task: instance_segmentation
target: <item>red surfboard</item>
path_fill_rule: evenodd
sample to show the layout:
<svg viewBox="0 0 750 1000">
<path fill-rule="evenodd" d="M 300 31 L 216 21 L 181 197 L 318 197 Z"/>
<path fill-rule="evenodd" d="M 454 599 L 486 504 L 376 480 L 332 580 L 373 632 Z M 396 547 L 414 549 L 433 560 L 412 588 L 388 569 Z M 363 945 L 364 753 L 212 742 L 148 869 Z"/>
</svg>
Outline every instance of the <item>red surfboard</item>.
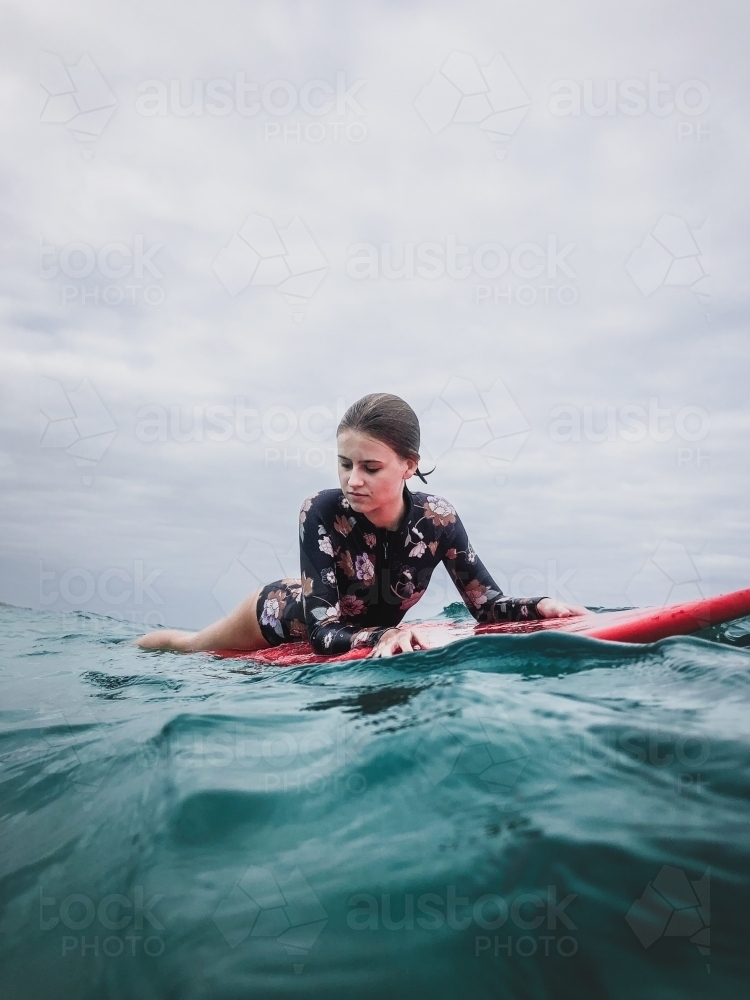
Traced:
<svg viewBox="0 0 750 1000">
<path fill-rule="evenodd" d="M 723 595 L 666 607 L 624 610 L 557 619 L 547 619 L 501 624 L 478 625 L 471 623 L 419 622 L 420 627 L 434 630 L 448 640 L 443 644 L 474 636 L 505 634 L 519 635 L 548 630 L 564 631 L 602 640 L 631 643 L 646 643 L 672 636 L 685 635 L 750 614 L 750 588 Z M 335 656 L 318 656 L 307 642 L 295 642 L 251 652 L 219 649 L 213 653 L 222 657 L 244 659 L 268 664 L 285 665 L 301 665 L 363 659 L 370 655 L 370 647 L 354 649 L 347 653 Z"/>
</svg>

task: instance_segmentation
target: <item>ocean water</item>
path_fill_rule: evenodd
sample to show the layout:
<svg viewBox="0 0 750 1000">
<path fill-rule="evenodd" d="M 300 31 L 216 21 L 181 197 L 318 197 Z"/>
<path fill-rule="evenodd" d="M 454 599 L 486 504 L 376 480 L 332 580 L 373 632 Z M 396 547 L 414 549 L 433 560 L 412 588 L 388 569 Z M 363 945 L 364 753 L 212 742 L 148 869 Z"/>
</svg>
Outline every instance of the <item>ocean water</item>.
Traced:
<svg viewBox="0 0 750 1000">
<path fill-rule="evenodd" d="M 647 646 L 609 644 L 569 635 L 491 636 L 390 660 L 294 668 L 141 651 L 130 644 L 138 629 L 99 616 L 42 613 L 3 606 L 1 610 L 0 997 L 15 998 L 350 998 L 735 998 L 748 995 L 750 934 L 750 620 Z"/>
</svg>

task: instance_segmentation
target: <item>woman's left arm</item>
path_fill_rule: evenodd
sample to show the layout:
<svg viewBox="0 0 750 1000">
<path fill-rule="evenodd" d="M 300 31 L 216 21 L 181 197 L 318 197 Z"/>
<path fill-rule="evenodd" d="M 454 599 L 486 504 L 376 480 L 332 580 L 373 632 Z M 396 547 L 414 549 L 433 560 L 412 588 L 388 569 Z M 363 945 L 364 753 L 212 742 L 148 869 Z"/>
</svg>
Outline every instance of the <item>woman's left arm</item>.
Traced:
<svg viewBox="0 0 750 1000">
<path fill-rule="evenodd" d="M 478 622 L 485 623 L 516 621 L 561 617 L 588 613 L 586 608 L 561 602 L 545 596 L 532 598 L 514 598 L 505 596 L 477 555 L 470 543 L 465 529 L 457 513 L 451 529 L 443 561 L 466 606 Z"/>
</svg>

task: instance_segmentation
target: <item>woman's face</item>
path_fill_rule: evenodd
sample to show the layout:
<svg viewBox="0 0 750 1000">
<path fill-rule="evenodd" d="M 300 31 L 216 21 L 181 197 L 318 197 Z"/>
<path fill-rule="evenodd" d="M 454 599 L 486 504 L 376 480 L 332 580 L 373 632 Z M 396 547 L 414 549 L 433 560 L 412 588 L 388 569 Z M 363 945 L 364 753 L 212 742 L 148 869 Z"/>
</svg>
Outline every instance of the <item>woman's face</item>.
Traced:
<svg viewBox="0 0 750 1000">
<path fill-rule="evenodd" d="M 417 467 L 416 460 L 401 458 L 389 445 L 356 430 L 346 429 L 337 436 L 338 454 L 338 470 L 341 489 L 354 510 L 363 514 L 398 503 L 402 494 L 404 480 L 412 477 Z"/>
</svg>

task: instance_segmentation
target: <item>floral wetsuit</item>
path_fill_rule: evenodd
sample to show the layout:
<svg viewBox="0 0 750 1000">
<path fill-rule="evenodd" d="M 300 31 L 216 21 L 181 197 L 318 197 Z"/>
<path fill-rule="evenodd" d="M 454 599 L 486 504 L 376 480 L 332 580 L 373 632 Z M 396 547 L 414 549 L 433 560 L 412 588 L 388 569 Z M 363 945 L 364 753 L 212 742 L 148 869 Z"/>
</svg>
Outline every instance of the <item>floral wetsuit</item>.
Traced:
<svg viewBox="0 0 750 1000">
<path fill-rule="evenodd" d="M 538 618 L 537 605 L 540 598 L 516 599 L 505 597 L 477 556 L 453 506 L 441 497 L 409 490 L 404 486 L 405 514 L 394 532 L 374 526 L 364 514 L 354 511 L 340 489 L 324 490 L 305 499 L 299 517 L 301 579 L 279 580 L 263 587 L 256 606 L 261 631 L 270 645 L 307 639 L 318 654 L 339 654 L 359 645 L 374 646 L 384 631 L 399 624 L 409 608 L 421 598 L 438 563 L 443 562 L 471 614 L 480 623 Z"/>
</svg>

